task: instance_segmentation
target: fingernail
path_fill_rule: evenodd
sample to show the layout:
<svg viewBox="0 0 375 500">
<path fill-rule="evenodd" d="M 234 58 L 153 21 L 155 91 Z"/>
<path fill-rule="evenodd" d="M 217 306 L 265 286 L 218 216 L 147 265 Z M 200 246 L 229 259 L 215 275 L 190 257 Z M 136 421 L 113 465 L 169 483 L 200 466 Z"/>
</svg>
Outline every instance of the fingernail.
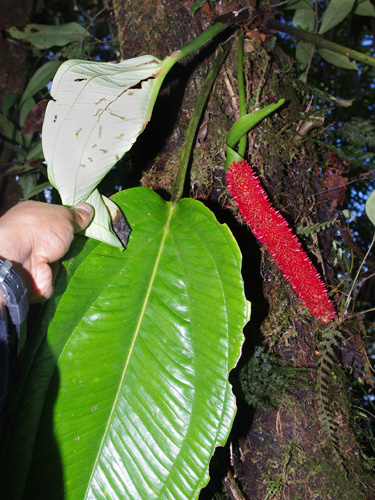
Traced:
<svg viewBox="0 0 375 500">
<path fill-rule="evenodd" d="M 92 206 L 90 204 L 86 203 L 80 203 L 76 205 L 75 204 L 74 209 L 79 209 L 84 211 L 91 216 L 94 214 L 94 210 Z"/>
</svg>

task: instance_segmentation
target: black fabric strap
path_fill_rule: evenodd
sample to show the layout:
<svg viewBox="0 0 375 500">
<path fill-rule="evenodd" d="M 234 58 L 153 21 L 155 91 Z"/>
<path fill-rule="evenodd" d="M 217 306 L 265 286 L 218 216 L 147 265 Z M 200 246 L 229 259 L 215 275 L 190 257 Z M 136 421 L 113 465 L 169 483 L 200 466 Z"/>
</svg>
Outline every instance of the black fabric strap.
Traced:
<svg viewBox="0 0 375 500">
<path fill-rule="evenodd" d="M 8 336 L 8 332 L 4 322 L 1 316 L 1 307 L 0 310 L 0 428 L 1 426 L 1 409 L 3 408 L 4 402 L 6 398 L 8 390 L 9 366 L 9 353 Z"/>
<path fill-rule="evenodd" d="M 6 302 L 5 307 L 0 307 L 0 428 L 3 426 L 7 411 L 7 403 L 11 373 L 17 356 L 20 352 L 26 340 L 26 326 L 24 322 L 29 308 L 27 294 L 27 290 L 24 285 L 21 278 L 15 270 L 10 262 L 0 258 L 0 293 Z M 3 314 L 8 317 L 2 317 Z"/>
<path fill-rule="evenodd" d="M 15 270 L 10 262 L 1 258 L 0 259 L 0 291 L 7 302 L 7 308 L 10 318 L 10 319 L 17 329 L 18 337 L 20 333 L 20 326 L 26 317 L 28 310 L 27 290 L 24 285 L 21 278 Z"/>
</svg>

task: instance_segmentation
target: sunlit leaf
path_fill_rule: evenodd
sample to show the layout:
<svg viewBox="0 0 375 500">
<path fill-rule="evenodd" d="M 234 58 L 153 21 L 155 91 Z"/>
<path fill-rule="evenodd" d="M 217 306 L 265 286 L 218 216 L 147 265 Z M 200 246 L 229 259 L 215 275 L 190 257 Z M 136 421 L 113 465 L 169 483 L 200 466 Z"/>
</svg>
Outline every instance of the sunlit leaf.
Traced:
<svg viewBox="0 0 375 500">
<path fill-rule="evenodd" d="M 54 46 L 63 46 L 69 43 L 80 41 L 86 37 L 90 36 L 89 32 L 77 23 L 73 22 L 58 26 L 54 25 L 28 24 L 22 27 L 23 28 L 12 27 L 6 30 L 12 38 L 28 43 L 33 47 L 40 49 L 47 49 Z"/>
<path fill-rule="evenodd" d="M 321 24 L 319 30 L 319 34 L 323 34 L 335 26 L 339 24 L 342 20 L 346 18 L 353 8 L 355 4 L 356 0 L 330 0 L 328 5 L 322 16 L 321 20 Z"/>
<path fill-rule="evenodd" d="M 237 364 L 243 339 L 242 330 L 248 318 L 248 305 L 243 293 L 240 251 L 227 226 L 219 224 L 212 213 L 199 201 L 184 198 L 177 205 L 167 202 L 147 188 L 134 188 L 115 195 L 113 199 L 127 215 L 133 229 L 127 250 L 123 252 L 104 244 L 80 238 L 72 250 L 74 257 L 68 261 L 57 282 L 56 299 L 47 305 L 42 325 L 31 338 L 25 365 L 32 362 L 3 445 L 4 460 L 0 467 L 0 498 L 9 499 L 120 500 L 148 499 L 195 500 L 208 479 L 208 466 L 215 447 L 225 443 L 235 414 L 235 401 L 228 379 L 229 372 Z M 34 360 L 29 352 L 37 352 Z"/>
</svg>

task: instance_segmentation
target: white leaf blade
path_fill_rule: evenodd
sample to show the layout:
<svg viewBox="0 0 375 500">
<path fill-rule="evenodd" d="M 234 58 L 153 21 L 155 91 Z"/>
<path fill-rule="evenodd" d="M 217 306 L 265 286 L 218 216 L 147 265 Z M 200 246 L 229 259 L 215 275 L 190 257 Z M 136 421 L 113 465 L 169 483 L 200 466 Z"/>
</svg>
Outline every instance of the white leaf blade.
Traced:
<svg viewBox="0 0 375 500">
<path fill-rule="evenodd" d="M 106 201 L 110 202 L 114 205 L 108 198 L 101 196 L 97 189 L 84 201 L 94 207 L 95 213 L 94 219 L 88 227 L 81 233 L 85 235 L 119 248 L 123 248 L 119 240 L 112 230 L 111 218 L 110 213 L 106 205 Z"/>
<path fill-rule="evenodd" d="M 53 81 L 51 92 L 53 99 L 47 106 L 42 133 L 43 152 L 48 166 L 48 174 L 51 184 L 58 190 L 64 205 L 73 206 L 81 202 L 87 202 L 93 205 L 95 212 L 94 220 L 84 233 L 101 241 L 120 246 L 117 238 L 112 230 L 108 213 L 99 194 L 95 192 L 96 187 L 107 173 L 132 146 L 149 121 L 153 105 L 153 91 L 162 67 L 162 62 L 152 56 L 147 55 L 117 63 L 105 63 L 92 61 L 68 60 L 59 69 Z"/>
<path fill-rule="evenodd" d="M 129 150 L 148 122 L 150 98 L 155 81 L 153 78 L 160 68 L 160 62 L 151 56 L 142 57 L 116 64 L 87 61 L 67 61 L 59 70 L 52 85 L 51 94 L 55 100 L 48 105 L 42 132 L 44 153 L 48 166 L 48 170 L 51 183 L 58 189 L 64 204 L 71 205 L 84 201 L 114 164 Z M 140 89 L 130 89 L 142 80 L 146 80 Z"/>
</svg>

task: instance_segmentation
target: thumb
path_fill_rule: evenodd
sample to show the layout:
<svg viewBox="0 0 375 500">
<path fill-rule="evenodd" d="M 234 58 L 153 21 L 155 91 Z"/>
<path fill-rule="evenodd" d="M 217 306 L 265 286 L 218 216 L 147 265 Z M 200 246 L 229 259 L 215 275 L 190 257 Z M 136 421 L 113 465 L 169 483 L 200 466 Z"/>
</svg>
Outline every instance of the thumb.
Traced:
<svg viewBox="0 0 375 500">
<path fill-rule="evenodd" d="M 92 206 L 86 203 L 80 203 L 73 207 L 72 208 L 74 219 L 74 227 L 76 233 L 86 228 L 90 223 L 94 215 L 94 210 Z"/>
</svg>

